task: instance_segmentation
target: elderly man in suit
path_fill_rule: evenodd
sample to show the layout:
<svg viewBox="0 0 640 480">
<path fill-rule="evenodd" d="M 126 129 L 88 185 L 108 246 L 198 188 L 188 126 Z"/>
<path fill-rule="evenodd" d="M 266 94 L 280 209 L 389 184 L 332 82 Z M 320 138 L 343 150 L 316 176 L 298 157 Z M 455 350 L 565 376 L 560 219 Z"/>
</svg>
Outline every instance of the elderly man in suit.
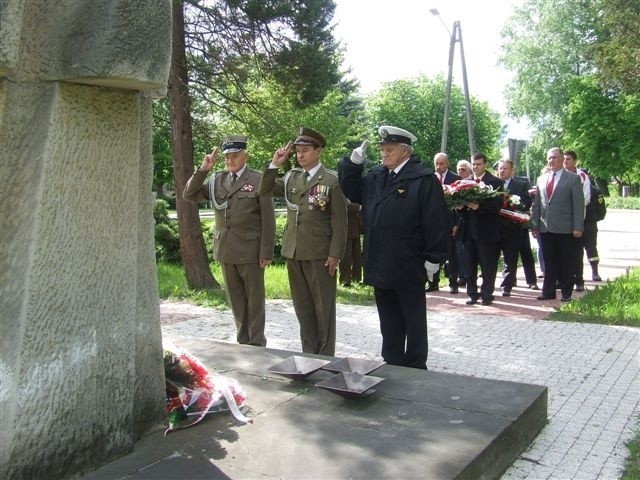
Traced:
<svg viewBox="0 0 640 480">
<path fill-rule="evenodd" d="M 445 269 L 445 273 L 449 280 L 449 290 L 451 294 L 458 294 L 458 288 L 459 261 L 457 253 L 456 242 L 454 238 L 457 221 L 457 214 L 452 212 L 453 229 L 451 233 L 450 242 Z M 433 160 L 436 177 L 441 185 L 450 185 L 456 181 L 461 179 L 461 177 L 449 170 L 449 158 L 447 154 L 443 152 L 439 152 L 434 156 Z M 440 270 L 434 275 L 433 281 L 429 281 L 426 292 L 439 291 Z"/>
<path fill-rule="evenodd" d="M 214 258 L 220 262 L 227 296 L 235 319 L 238 343 L 260 346 L 266 346 L 265 327 L 265 299 L 264 268 L 270 264 L 273 255 L 275 235 L 275 218 L 272 199 L 259 195 L 257 190 L 261 177 L 260 172 L 247 167 L 247 138 L 243 136 L 231 136 L 224 139 L 222 149 L 227 169 L 215 173 L 205 185 L 206 176 L 218 159 L 218 148 L 205 156 L 201 166 L 187 182 L 183 195 L 186 200 L 197 203 L 207 201 L 212 203 L 215 214 Z"/>
<path fill-rule="evenodd" d="M 277 150 L 270 164 L 265 168 L 259 190 L 260 195 L 284 197 L 287 207 L 287 221 L 283 237 L 281 253 L 287 260 L 287 269 L 294 307 L 300 326 L 301 343 L 303 352 L 333 356 L 335 352 L 336 328 L 336 296 L 337 288 L 336 271 L 340 260 L 344 254 L 347 236 L 347 212 L 346 199 L 340 188 L 336 172 L 325 169 L 320 162 L 321 153 L 326 144 L 324 136 L 309 128 L 299 128 L 296 140 Z M 277 178 L 278 169 L 287 159 L 294 144 L 296 149 L 296 155 L 300 168 L 292 168 L 281 178 Z"/>
<path fill-rule="evenodd" d="M 503 254 L 505 268 L 503 272 L 504 277 L 501 285 L 502 291 L 502 296 L 510 296 L 512 289 L 516 282 L 516 275 L 518 259 L 523 236 L 522 233 L 523 229 L 521 223 L 502 217 L 500 220 L 500 234 L 499 247 Z M 531 204 L 531 200 L 526 183 L 513 177 L 514 169 L 513 162 L 509 159 L 502 159 L 498 165 L 498 176 L 504 183 L 503 189 L 506 193 L 506 198 L 513 196 L 518 196 L 523 209 L 529 210 Z"/>
<path fill-rule="evenodd" d="M 580 179 L 578 175 L 563 168 L 563 151 L 556 146 L 547 152 L 548 173 L 538 178 L 532 212 L 532 235 L 539 238 L 544 257 L 545 271 L 542 291 L 537 300 L 556 299 L 556 284 L 559 280 L 562 295 L 561 300 L 565 302 L 571 301 L 575 271 L 575 238 L 580 238 L 583 233 L 585 201 Z"/>
</svg>

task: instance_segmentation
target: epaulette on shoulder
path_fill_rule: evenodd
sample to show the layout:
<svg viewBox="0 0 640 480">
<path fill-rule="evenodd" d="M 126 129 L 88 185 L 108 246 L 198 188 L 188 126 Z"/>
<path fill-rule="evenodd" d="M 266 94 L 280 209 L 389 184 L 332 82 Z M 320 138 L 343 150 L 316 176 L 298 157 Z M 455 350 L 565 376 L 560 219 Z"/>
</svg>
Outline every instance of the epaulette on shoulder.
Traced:
<svg viewBox="0 0 640 480">
<path fill-rule="evenodd" d="M 337 178 L 338 178 L 338 175 L 337 171 L 328 169 L 325 169 L 325 172 L 334 176 Z"/>
</svg>

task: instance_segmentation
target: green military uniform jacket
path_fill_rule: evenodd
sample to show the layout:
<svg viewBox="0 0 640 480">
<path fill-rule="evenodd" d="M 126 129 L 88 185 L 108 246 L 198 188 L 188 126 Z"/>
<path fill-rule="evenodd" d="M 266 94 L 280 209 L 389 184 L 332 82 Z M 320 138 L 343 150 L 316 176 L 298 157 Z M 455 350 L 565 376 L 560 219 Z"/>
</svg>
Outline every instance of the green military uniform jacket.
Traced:
<svg viewBox="0 0 640 480">
<path fill-rule="evenodd" d="M 329 256 L 343 258 L 347 235 L 347 214 L 346 199 L 341 191 L 336 173 L 321 167 L 312 178 L 305 182 L 306 172 L 300 168 L 295 168 L 286 173 L 283 178 L 277 178 L 278 168 L 265 168 L 259 190 L 259 195 L 276 196 L 284 196 L 287 206 L 287 222 L 283 237 L 281 253 L 284 257 L 296 260 L 312 260 L 325 259 Z"/>
<path fill-rule="evenodd" d="M 258 194 L 261 175 L 259 171 L 246 167 L 233 186 L 231 184 L 231 174 L 227 171 L 217 171 L 205 185 L 204 181 L 208 173 L 197 170 L 187 183 L 183 196 L 187 200 L 194 202 L 212 201 L 215 214 L 214 258 L 223 263 L 240 264 L 258 262 L 259 258 L 272 259 L 275 239 L 275 216 L 272 199 Z"/>
</svg>

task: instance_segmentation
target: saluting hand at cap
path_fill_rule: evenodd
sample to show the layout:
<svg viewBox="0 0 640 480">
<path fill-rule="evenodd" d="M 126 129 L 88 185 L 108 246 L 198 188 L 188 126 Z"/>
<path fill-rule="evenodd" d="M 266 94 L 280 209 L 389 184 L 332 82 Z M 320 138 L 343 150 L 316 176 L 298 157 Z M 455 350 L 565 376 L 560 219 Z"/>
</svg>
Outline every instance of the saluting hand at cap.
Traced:
<svg viewBox="0 0 640 480">
<path fill-rule="evenodd" d="M 210 171 L 215 163 L 217 162 L 219 149 L 215 147 L 211 154 L 206 154 L 200 167 L 201 172 L 202 171 Z"/>
<path fill-rule="evenodd" d="M 350 159 L 352 163 L 359 165 L 363 163 L 366 157 L 366 151 L 369 141 L 365 139 L 362 144 L 358 147 L 353 150 Z"/>
<path fill-rule="evenodd" d="M 287 159 L 290 153 L 293 143 L 292 141 L 289 141 L 284 148 L 279 148 L 274 154 L 272 161 L 273 165 L 281 166 Z"/>
</svg>

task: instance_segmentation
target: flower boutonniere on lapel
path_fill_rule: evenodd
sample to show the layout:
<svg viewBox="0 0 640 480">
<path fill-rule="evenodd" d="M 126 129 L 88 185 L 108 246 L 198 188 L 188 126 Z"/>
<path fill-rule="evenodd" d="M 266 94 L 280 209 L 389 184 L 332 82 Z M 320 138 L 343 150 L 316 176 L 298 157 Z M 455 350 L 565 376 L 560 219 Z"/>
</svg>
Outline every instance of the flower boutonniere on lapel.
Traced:
<svg viewBox="0 0 640 480">
<path fill-rule="evenodd" d="M 241 192 L 251 192 L 255 191 L 255 185 L 246 183 L 240 189 Z"/>
<path fill-rule="evenodd" d="M 321 210 L 321 211 L 325 211 L 329 203 L 330 195 L 330 187 L 327 185 L 314 185 L 309 191 L 308 201 L 310 210 L 317 208 Z"/>
</svg>

